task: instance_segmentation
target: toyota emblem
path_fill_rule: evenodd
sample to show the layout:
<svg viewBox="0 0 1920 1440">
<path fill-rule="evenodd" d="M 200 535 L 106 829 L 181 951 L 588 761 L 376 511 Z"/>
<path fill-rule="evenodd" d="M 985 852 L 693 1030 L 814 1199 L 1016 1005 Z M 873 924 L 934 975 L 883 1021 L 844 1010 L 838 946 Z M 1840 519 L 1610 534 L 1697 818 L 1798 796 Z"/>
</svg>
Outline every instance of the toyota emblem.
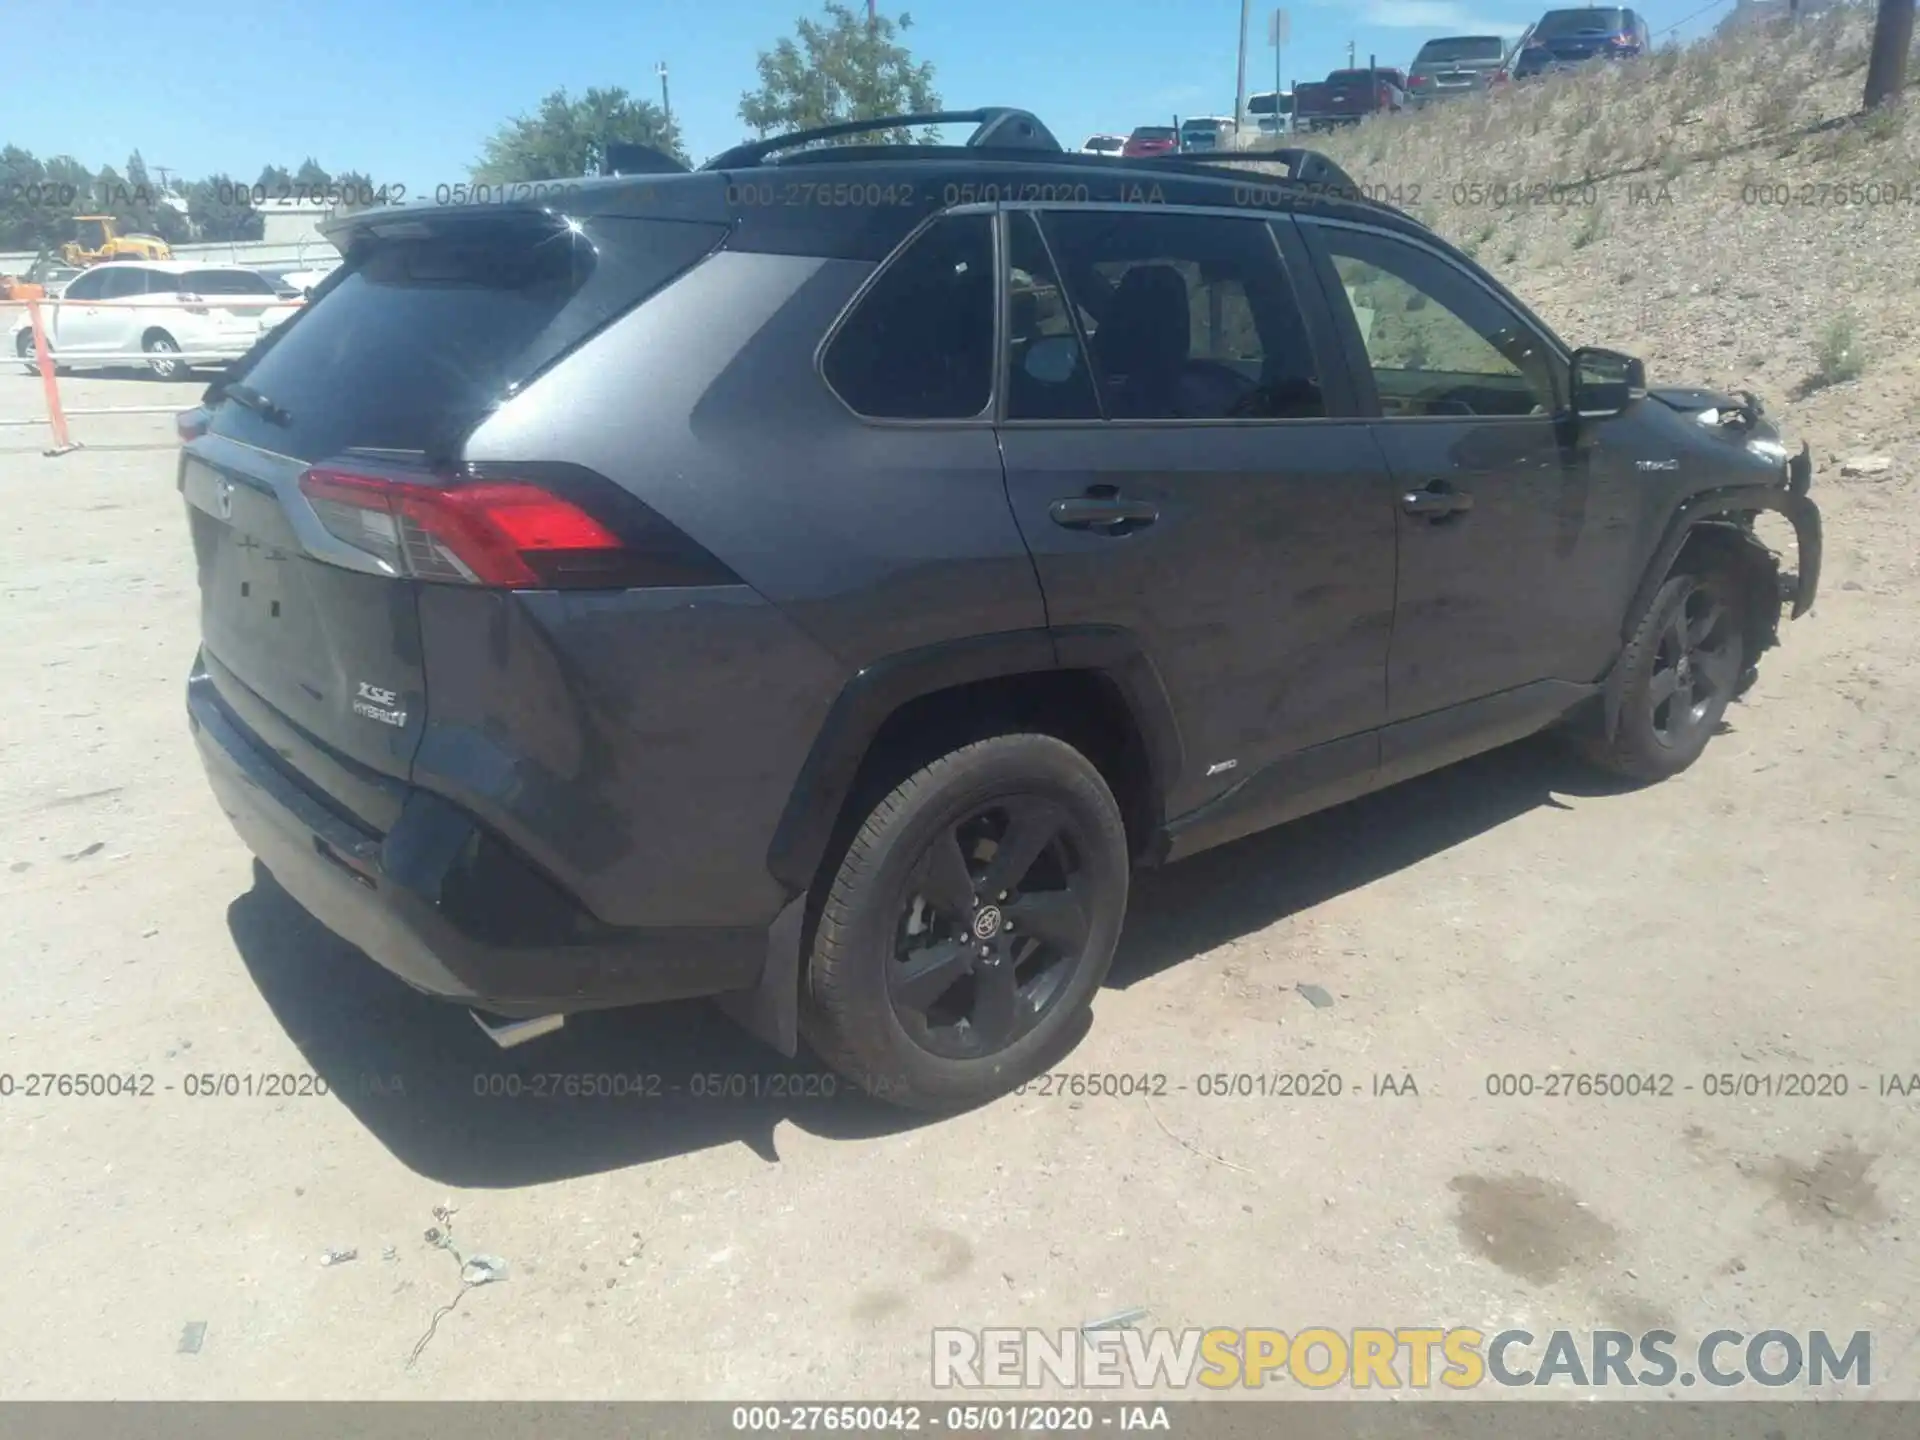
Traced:
<svg viewBox="0 0 1920 1440">
<path fill-rule="evenodd" d="M 972 924 L 973 931 L 977 938 L 984 940 L 991 939 L 999 932 L 1002 922 L 1002 914 L 998 907 L 989 905 L 981 908 L 976 914 Z"/>
</svg>

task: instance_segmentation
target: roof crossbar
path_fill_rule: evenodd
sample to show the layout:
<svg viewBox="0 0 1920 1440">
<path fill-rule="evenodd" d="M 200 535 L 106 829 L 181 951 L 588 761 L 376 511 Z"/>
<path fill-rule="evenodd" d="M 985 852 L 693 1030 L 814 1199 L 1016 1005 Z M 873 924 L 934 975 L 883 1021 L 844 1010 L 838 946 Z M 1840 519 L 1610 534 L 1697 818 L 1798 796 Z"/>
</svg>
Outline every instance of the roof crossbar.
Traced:
<svg viewBox="0 0 1920 1440">
<path fill-rule="evenodd" d="M 729 149 L 707 161 L 701 168 L 709 171 L 755 167 L 775 153 L 845 136 L 972 121 L 978 127 L 965 143 L 968 148 L 1032 151 L 1059 154 L 1064 149 L 1043 124 L 1029 112 L 1009 107 L 986 107 L 972 110 L 931 112 L 878 117 L 824 126 L 742 144 Z"/>
</svg>

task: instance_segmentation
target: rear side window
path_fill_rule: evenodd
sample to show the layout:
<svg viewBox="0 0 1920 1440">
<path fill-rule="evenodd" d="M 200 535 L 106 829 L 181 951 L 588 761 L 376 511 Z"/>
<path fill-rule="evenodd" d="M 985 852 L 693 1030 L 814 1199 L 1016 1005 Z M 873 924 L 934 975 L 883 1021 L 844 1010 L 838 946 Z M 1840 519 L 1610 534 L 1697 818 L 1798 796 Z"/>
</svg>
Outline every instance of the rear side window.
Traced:
<svg viewBox="0 0 1920 1440">
<path fill-rule="evenodd" d="M 264 276 L 248 271 L 205 270 L 186 273 L 180 277 L 178 288 L 188 293 L 203 295 L 249 295 L 262 296 L 274 294 L 273 286 Z"/>
<path fill-rule="evenodd" d="M 391 232 L 357 240 L 330 290 L 269 334 L 232 373 L 284 412 L 281 423 L 234 403 L 217 406 L 212 431 L 276 452 L 316 461 L 354 447 L 419 452 L 434 460 L 452 456 L 478 421 L 537 373 L 712 251 L 725 227 L 674 221 L 589 216 L 574 227 L 546 216 L 510 214 L 395 221 Z"/>
<path fill-rule="evenodd" d="M 1061 212 L 1045 216 L 1046 235 L 1071 297 L 1083 318 L 1104 413 L 1110 419 L 1314 419 L 1326 414 L 1314 354 L 1270 229 L 1261 220 L 1142 212 Z"/>
<path fill-rule="evenodd" d="M 991 398 L 994 345 L 995 278 L 991 220 L 983 214 L 937 220 L 886 265 L 832 339 L 823 358 L 824 377 L 844 402 L 859 415 L 886 419 L 957 419 L 978 416 Z"/>
</svg>

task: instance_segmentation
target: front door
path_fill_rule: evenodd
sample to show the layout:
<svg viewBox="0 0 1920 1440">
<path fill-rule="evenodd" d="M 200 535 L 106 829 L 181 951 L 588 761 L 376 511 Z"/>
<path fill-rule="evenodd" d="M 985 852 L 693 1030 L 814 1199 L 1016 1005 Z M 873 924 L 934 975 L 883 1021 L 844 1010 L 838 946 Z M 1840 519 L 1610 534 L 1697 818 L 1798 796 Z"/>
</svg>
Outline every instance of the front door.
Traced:
<svg viewBox="0 0 1920 1440">
<path fill-rule="evenodd" d="M 1576 686 L 1594 680 L 1606 663 L 1618 628 L 1616 567 L 1608 557 L 1629 542 L 1631 520 L 1564 416 L 1565 362 L 1550 339 L 1470 272 L 1438 251 L 1403 236 L 1330 221 L 1302 221 L 1301 228 L 1320 261 L 1322 282 L 1342 315 L 1363 385 L 1371 381 L 1377 433 L 1394 475 L 1399 542 L 1398 593 L 1388 676 L 1388 719 L 1402 722 L 1526 687 L 1548 709 L 1565 696 L 1543 681 Z"/>
<path fill-rule="evenodd" d="M 50 317 L 47 322 L 49 343 L 58 354 L 70 354 L 102 350 L 106 344 L 109 311 L 98 304 L 109 281 L 116 272 L 91 270 L 76 276 L 70 283 L 57 303 L 43 306 L 43 313 Z"/>
<path fill-rule="evenodd" d="M 1324 363 L 1332 332 L 1323 307 L 1302 311 L 1288 269 L 1308 270 L 1297 232 L 1252 216 L 1118 207 L 1006 211 L 1010 280 L 1001 438 L 1011 501 L 1039 574 L 1051 627 L 1118 626 L 1136 636 L 1164 683 L 1183 739 L 1184 772 L 1168 786 L 1168 816 L 1197 808 L 1305 751 L 1325 758 L 1300 770 L 1309 782 L 1369 780 L 1375 767 L 1392 607 L 1394 524 L 1389 476 L 1341 366 Z"/>
</svg>

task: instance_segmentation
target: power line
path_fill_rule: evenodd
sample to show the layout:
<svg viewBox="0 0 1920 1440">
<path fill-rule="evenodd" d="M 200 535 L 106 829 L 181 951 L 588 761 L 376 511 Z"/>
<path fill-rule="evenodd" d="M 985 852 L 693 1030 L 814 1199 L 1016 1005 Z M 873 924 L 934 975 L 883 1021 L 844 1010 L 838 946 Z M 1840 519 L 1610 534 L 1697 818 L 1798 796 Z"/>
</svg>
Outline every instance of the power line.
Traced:
<svg viewBox="0 0 1920 1440">
<path fill-rule="evenodd" d="M 1694 19 L 1726 4 L 1728 0 L 1712 0 L 1709 4 L 1693 12 L 1677 22 L 1653 33 L 1653 38 L 1659 38 L 1679 28 Z"/>
</svg>

